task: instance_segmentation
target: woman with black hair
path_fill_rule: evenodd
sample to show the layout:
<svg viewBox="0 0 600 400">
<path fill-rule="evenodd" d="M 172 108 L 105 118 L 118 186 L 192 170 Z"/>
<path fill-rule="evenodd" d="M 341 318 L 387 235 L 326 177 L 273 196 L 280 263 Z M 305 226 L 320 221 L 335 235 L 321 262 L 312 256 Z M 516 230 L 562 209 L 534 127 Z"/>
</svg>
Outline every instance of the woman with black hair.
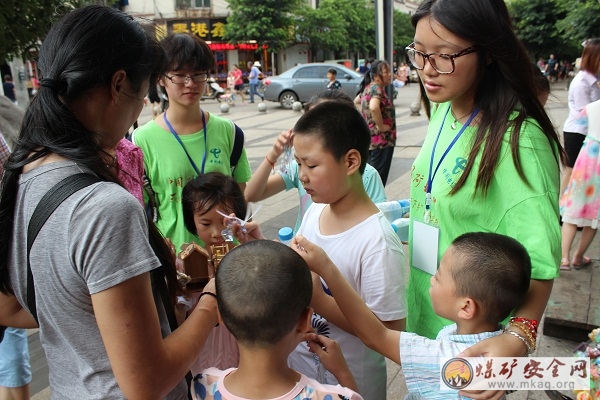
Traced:
<svg viewBox="0 0 600 400">
<path fill-rule="evenodd" d="M 38 65 L 42 75 L 41 86 L 26 112 L 17 145 L 5 166 L 0 201 L 0 325 L 27 328 L 37 327 L 39 321 L 40 337 L 48 361 L 52 399 L 154 398 L 187 399 L 187 392 L 184 377 L 217 320 L 215 298 L 204 295 L 189 318 L 172 334 L 166 316 L 172 305 L 162 301 L 156 288 L 166 275 L 172 299 L 177 289 L 174 261 L 161 235 L 148 221 L 138 201 L 123 188 L 118 180 L 114 150 L 142 109 L 148 88 L 163 70 L 164 55 L 153 37 L 153 29 L 145 29 L 129 15 L 109 7 L 89 6 L 70 12 L 51 28 L 41 47 Z M 97 181 L 73 194 L 61 203 L 44 223 L 28 254 L 27 237 L 33 211 L 43 197 L 55 184 L 80 173 L 95 176 Z M 151 281 L 150 271 L 160 271 L 159 279 Z M 32 303 L 27 292 L 34 287 L 35 291 Z M 28 263 L 32 279 L 28 281 Z"/>
<path fill-rule="evenodd" d="M 365 74 L 359 88 L 359 92 L 354 101 L 366 120 L 371 132 L 371 141 L 368 161 L 378 172 L 384 185 L 387 181 L 391 165 L 396 138 L 396 132 L 395 109 L 392 101 L 387 95 L 385 89 L 387 85 L 391 84 L 393 76 L 391 67 L 386 61 L 375 60 Z"/>
<path fill-rule="evenodd" d="M 526 247 L 532 259 L 532 278 L 525 302 L 513 312 L 516 318 L 509 323 L 510 332 L 481 342 L 469 349 L 465 355 L 474 356 L 485 352 L 492 356 L 523 356 L 527 350 L 525 343 L 534 347 L 537 323 L 541 318 L 549 298 L 560 260 L 560 236 L 558 208 L 559 174 L 564 154 L 555 130 L 538 97 L 538 90 L 527 52 L 513 31 L 504 0 L 425 0 L 411 18 L 415 29 L 414 42 L 406 48 L 410 61 L 418 71 L 424 89 L 426 110 L 431 117 L 428 132 L 420 152 L 413 164 L 411 194 L 410 278 L 407 292 L 410 311 L 407 320 L 407 330 L 433 338 L 449 321 L 435 315 L 429 295 L 430 280 L 437 270 L 440 257 L 455 237 L 470 231 L 490 231 L 514 237 Z M 474 398 L 497 398 L 497 392 L 478 393 Z"/>
</svg>

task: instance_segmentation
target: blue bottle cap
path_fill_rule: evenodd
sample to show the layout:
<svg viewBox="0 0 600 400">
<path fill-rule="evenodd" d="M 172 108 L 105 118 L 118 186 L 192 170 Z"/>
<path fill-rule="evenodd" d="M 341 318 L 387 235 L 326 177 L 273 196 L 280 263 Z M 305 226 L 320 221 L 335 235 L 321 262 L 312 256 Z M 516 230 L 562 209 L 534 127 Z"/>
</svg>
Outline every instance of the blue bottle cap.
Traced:
<svg viewBox="0 0 600 400">
<path fill-rule="evenodd" d="M 293 229 L 289 227 L 282 227 L 278 232 L 280 240 L 283 241 L 291 240 L 292 239 L 294 235 L 293 233 Z"/>
</svg>

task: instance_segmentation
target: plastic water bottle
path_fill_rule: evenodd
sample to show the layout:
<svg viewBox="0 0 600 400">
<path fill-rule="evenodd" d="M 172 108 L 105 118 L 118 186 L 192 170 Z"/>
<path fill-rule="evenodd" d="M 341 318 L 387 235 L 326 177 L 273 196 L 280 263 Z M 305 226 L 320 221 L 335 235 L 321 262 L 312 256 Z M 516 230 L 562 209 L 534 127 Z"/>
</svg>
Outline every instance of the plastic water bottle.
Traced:
<svg viewBox="0 0 600 400">
<path fill-rule="evenodd" d="M 378 203 L 376 205 L 384 214 L 384 215 L 388 221 L 392 222 L 403 217 L 407 213 L 410 211 L 410 199 L 404 199 L 400 200 L 397 200 Z"/>
<path fill-rule="evenodd" d="M 395 220 L 391 223 L 394 230 L 402 242 L 408 242 L 409 235 L 409 231 L 410 219 L 408 218 L 400 218 Z"/>
<path fill-rule="evenodd" d="M 282 227 L 279 231 L 278 233 L 280 241 L 284 244 L 288 246 L 291 244 L 291 241 L 294 235 L 293 233 L 293 229 L 289 227 Z"/>
</svg>

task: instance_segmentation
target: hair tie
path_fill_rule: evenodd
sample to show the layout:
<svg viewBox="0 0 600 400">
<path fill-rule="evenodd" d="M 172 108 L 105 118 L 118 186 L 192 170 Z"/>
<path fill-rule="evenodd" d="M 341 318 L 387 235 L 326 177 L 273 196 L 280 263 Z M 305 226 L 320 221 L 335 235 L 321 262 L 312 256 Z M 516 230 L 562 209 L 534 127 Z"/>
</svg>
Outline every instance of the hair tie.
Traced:
<svg viewBox="0 0 600 400">
<path fill-rule="evenodd" d="M 45 78 L 40 81 L 40 86 L 49 88 L 50 89 L 56 91 L 57 87 L 57 81 L 53 79 Z"/>
</svg>

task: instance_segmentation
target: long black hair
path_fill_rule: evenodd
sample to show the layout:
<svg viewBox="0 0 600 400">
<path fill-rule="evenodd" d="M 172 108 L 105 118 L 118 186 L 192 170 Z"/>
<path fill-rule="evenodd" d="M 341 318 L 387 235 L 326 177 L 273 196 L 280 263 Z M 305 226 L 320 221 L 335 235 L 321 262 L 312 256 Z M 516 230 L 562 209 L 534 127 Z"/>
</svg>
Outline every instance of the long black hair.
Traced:
<svg viewBox="0 0 600 400">
<path fill-rule="evenodd" d="M 38 65 L 42 76 L 41 87 L 26 111 L 14 151 L 5 165 L 5 170 L 1 185 L 0 206 L 0 292 L 7 294 L 14 293 L 9 278 L 8 257 L 10 244 L 13 239 L 13 226 L 18 180 L 24 166 L 49 154 L 55 154 L 69 159 L 88 168 L 105 181 L 119 183 L 114 167 L 107 167 L 107 154 L 101 149 L 98 133 L 89 130 L 74 115 L 67 106 L 86 100 L 91 89 L 110 85 L 113 74 L 117 71 L 124 70 L 134 89 L 139 90 L 149 79 L 153 85 L 165 69 L 164 53 L 154 38 L 151 29 L 146 29 L 129 15 L 112 8 L 92 5 L 72 11 L 51 27 L 41 47 Z M 163 261 L 172 259 L 169 249 L 164 243 L 157 229 L 150 222 L 150 242 L 154 244 L 155 250 Z M 176 282 L 175 267 L 164 266 L 169 282 Z"/>
<path fill-rule="evenodd" d="M 375 75 L 382 75 L 382 69 L 385 67 L 390 68 L 390 65 L 384 60 L 373 60 L 370 67 L 367 71 L 366 69 L 362 82 L 360 83 L 357 95 L 362 95 L 364 90 L 374 79 Z"/>
<path fill-rule="evenodd" d="M 481 109 L 481 117 L 465 171 L 451 192 L 456 193 L 465 183 L 472 169 L 477 153 L 482 153 L 481 161 L 477 175 L 475 190 L 479 190 L 485 195 L 490 184 L 497 166 L 503 139 L 507 129 L 511 129 L 510 143 L 513 160 L 519 175 L 525 183 L 529 184 L 524 174 L 519 153 L 519 142 L 521 128 L 526 118 L 531 118 L 537 122 L 549 141 L 551 147 L 558 150 L 560 159 L 564 164 L 565 154 L 553 125 L 539 100 L 537 93 L 537 86 L 526 50 L 514 33 L 506 5 L 504 0 L 425 0 L 412 17 L 412 23 L 415 28 L 418 22 L 425 18 L 433 19 L 454 34 L 475 44 L 478 50 L 480 76 L 474 102 Z M 510 119 L 513 112 L 517 113 L 516 118 Z"/>
</svg>

